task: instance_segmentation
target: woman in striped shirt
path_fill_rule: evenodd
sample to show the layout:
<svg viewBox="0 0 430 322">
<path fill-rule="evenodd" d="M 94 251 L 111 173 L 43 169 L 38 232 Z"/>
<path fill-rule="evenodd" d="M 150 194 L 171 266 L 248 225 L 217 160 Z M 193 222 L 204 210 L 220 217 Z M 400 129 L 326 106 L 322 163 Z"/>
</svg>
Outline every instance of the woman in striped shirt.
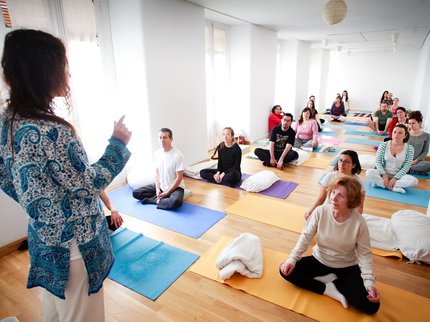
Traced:
<svg viewBox="0 0 430 322">
<path fill-rule="evenodd" d="M 414 149 L 410 144 L 406 143 L 409 138 L 409 133 L 407 127 L 403 124 L 398 124 L 394 127 L 391 141 L 383 142 L 379 147 L 377 152 L 375 169 L 368 169 L 366 172 L 367 179 L 376 186 L 397 192 L 405 193 L 404 188 L 414 186 L 418 184 L 418 180 L 414 177 L 407 174 L 412 164 L 414 153 Z"/>
</svg>

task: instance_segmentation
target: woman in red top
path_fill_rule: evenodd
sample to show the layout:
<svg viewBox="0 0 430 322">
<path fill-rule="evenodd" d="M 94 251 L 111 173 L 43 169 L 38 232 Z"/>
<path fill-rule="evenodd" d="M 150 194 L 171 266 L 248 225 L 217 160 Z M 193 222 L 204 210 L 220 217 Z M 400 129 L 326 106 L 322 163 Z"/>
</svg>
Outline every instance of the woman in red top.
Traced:
<svg viewBox="0 0 430 322">
<path fill-rule="evenodd" d="M 388 132 L 389 137 L 383 141 L 387 141 L 392 139 L 392 135 L 394 127 L 398 124 L 402 124 L 407 125 L 408 123 L 408 119 L 406 116 L 406 109 L 403 107 L 397 107 L 396 112 L 396 117 L 394 117 L 391 121 L 389 125 Z"/>
<path fill-rule="evenodd" d="M 272 107 L 272 112 L 270 115 L 268 119 L 269 132 L 270 134 L 273 128 L 274 127 L 282 123 L 281 122 L 281 121 L 284 114 L 280 105 L 276 105 Z"/>
</svg>

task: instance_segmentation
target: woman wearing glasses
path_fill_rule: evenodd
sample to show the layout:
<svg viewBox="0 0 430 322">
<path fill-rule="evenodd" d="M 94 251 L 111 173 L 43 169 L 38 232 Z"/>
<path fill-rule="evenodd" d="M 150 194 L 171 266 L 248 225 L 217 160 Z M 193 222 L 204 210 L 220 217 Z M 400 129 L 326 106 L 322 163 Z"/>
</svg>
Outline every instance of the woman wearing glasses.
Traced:
<svg viewBox="0 0 430 322">
<path fill-rule="evenodd" d="M 340 156 L 337 163 L 334 167 L 334 171 L 325 175 L 320 181 L 321 187 L 319 196 L 313 205 L 309 210 L 304 213 L 305 220 L 307 220 L 314 210 L 315 208 L 324 203 L 330 203 L 330 200 L 327 195 L 327 188 L 330 184 L 332 182 L 339 177 L 344 176 L 354 177 L 361 185 L 362 189 L 361 201 L 359 205 L 356 209 L 357 212 L 361 214 L 363 213 L 363 208 L 365 196 L 365 187 L 363 182 L 359 175 L 361 171 L 361 166 L 359 160 L 358 155 L 355 151 L 351 150 L 346 150 L 341 152 Z"/>
</svg>

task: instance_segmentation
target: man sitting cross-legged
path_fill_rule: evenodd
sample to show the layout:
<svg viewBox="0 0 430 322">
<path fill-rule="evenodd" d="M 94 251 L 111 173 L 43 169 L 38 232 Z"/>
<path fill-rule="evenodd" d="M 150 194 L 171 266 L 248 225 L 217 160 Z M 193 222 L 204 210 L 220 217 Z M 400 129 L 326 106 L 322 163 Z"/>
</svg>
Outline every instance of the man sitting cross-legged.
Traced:
<svg viewBox="0 0 430 322">
<path fill-rule="evenodd" d="M 263 165 L 276 167 L 281 170 L 285 164 L 291 162 L 299 157 L 297 152 L 292 150 L 295 140 L 295 131 L 291 127 L 292 122 L 293 118 L 292 114 L 286 113 L 283 117 L 280 125 L 274 127 L 271 133 L 270 139 L 270 150 L 259 148 L 255 149 L 254 153 L 262 162 L 263 160 Z"/>
<path fill-rule="evenodd" d="M 156 170 L 155 177 L 155 183 L 144 186 L 133 191 L 133 197 L 140 200 L 144 204 L 157 204 L 159 209 L 174 209 L 180 207 L 183 202 L 185 185 L 183 179 L 184 170 L 183 159 L 183 155 L 179 150 L 172 146 L 172 131 L 167 128 L 162 128 L 159 133 L 159 137 L 161 148 L 154 153 L 154 161 Z"/>
</svg>

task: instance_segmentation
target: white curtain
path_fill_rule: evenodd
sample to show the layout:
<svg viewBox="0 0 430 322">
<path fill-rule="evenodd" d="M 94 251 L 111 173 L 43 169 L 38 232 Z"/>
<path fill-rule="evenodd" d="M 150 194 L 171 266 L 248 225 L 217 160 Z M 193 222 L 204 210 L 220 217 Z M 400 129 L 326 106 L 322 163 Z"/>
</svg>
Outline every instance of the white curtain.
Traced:
<svg viewBox="0 0 430 322">
<path fill-rule="evenodd" d="M 73 112 L 70 116 L 65 112 L 62 100 L 55 100 L 58 106 L 57 113 L 72 122 L 77 129 L 91 162 L 96 161 L 102 154 L 113 129 L 113 122 L 121 116 L 122 112 L 117 103 L 117 96 L 112 65 L 114 61 L 105 58 L 101 47 L 98 42 L 94 5 L 93 1 L 89 0 L 16 0 L 8 2 L 13 28 L 28 28 L 39 29 L 53 34 L 63 39 L 67 47 L 70 73 L 71 75 L 70 82 Z M 113 185 L 122 184 L 125 180 L 124 172 L 114 181 Z"/>
<path fill-rule="evenodd" d="M 207 23 L 205 28 L 206 42 L 206 77 L 207 99 L 207 117 L 208 139 L 208 149 L 214 148 L 222 139 L 222 129 L 227 126 L 231 126 L 231 122 L 230 87 L 230 82 L 229 63 L 227 49 L 228 26 L 219 25 L 211 23 Z M 238 132 L 239 128 L 234 130 Z"/>
</svg>

